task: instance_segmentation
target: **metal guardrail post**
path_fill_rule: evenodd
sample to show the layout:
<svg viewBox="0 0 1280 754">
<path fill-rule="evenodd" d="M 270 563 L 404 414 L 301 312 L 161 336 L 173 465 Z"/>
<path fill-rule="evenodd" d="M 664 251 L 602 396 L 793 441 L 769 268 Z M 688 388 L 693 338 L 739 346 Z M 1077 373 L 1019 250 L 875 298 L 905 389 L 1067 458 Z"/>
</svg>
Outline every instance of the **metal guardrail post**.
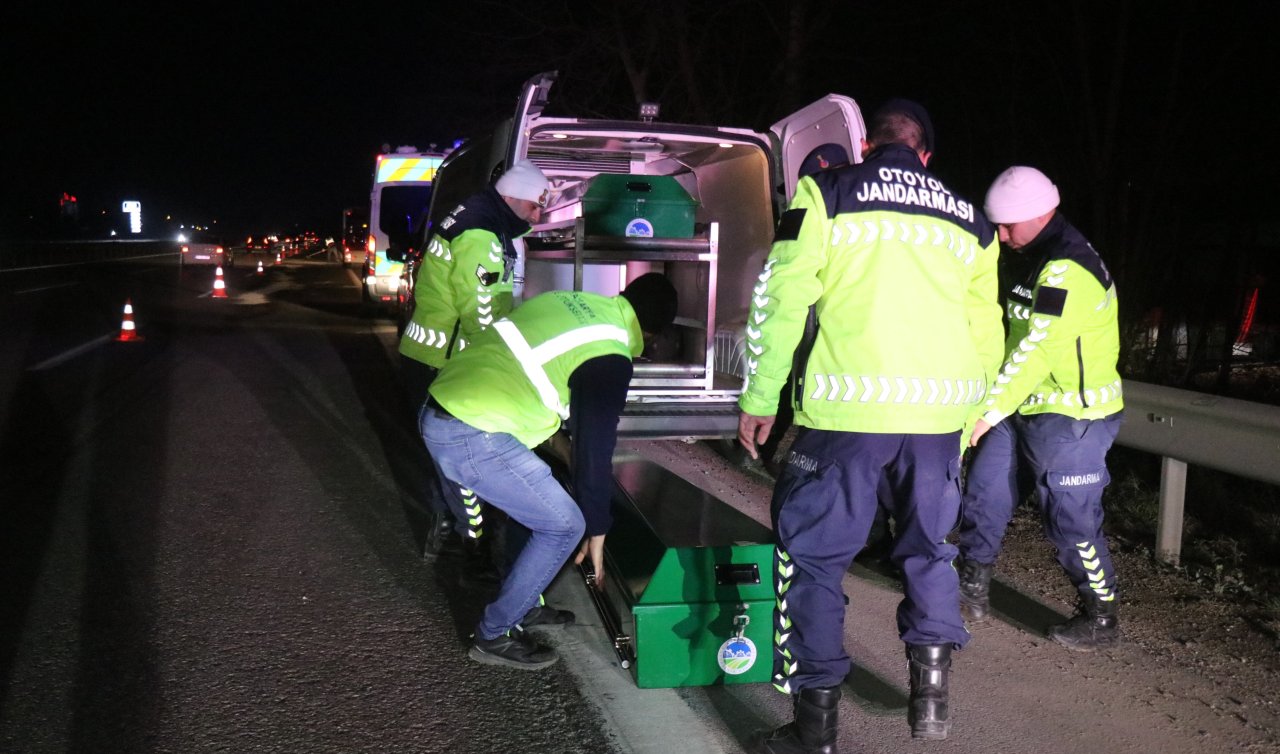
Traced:
<svg viewBox="0 0 1280 754">
<path fill-rule="evenodd" d="M 1157 558 L 1161 561 L 1173 565 L 1178 565 L 1180 557 L 1187 470 L 1187 463 L 1164 455 L 1161 465 L 1161 476 L 1156 541 Z"/>
<path fill-rule="evenodd" d="M 1188 463 L 1275 485 L 1280 484 L 1280 407 L 1125 380 L 1124 389 L 1126 419 L 1116 440 L 1117 444 L 1154 454 L 1163 458 L 1156 549 L 1158 559 L 1176 565 L 1180 558 L 1187 469 Z"/>
</svg>

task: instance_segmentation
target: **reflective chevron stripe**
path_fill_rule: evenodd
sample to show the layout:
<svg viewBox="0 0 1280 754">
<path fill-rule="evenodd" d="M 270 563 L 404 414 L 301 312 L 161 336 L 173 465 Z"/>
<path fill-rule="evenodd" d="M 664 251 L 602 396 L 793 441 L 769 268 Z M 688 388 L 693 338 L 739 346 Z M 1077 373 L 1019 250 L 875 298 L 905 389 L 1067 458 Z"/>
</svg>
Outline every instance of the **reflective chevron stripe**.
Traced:
<svg viewBox="0 0 1280 754">
<path fill-rule="evenodd" d="M 986 385 L 985 380 L 943 379 L 926 377 L 878 376 L 816 373 L 810 377 L 814 387 L 809 399 L 844 402 L 943 405 L 969 405 L 981 403 L 985 395 Z"/>
<path fill-rule="evenodd" d="M 473 491 L 468 488 L 459 486 L 464 509 L 467 515 L 467 536 L 471 539 L 480 539 L 483 535 L 483 524 L 482 507 L 480 502 Z"/>
<path fill-rule="evenodd" d="M 1112 601 L 1116 598 L 1113 588 L 1107 586 L 1107 575 L 1098 556 L 1096 548 L 1090 541 L 1076 543 L 1077 553 L 1081 560 L 1081 564 L 1088 580 L 1089 586 L 1101 601 Z"/>
<path fill-rule="evenodd" d="M 1047 405 L 1060 405 L 1068 407 L 1095 407 L 1119 400 L 1123 397 L 1121 380 L 1117 380 L 1096 390 L 1086 390 L 1084 394 L 1085 403 L 1081 402 L 1079 393 L 1070 391 L 1032 393 L 1022 405 L 1030 406 Z"/>
<path fill-rule="evenodd" d="M 745 329 L 746 339 L 744 346 L 755 356 L 760 356 L 766 349 L 761 341 L 764 332 L 758 326 L 767 320 L 768 315 L 764 308 L 771 300 L 767 293 L 776 260 L 770 259 L 766 263 L 753 290 L 752 300 L 753 304 Z M 747 383 L 756 374 L 759 363 L 758 359 L 749 357 L 745 361 Z"/>
<path fill-rule="evenodd" d="M 928 245 L 940 248 L 944 247 L 965 265 L 972 265 L 980 248 L 975 239 L 956 234 L 952 229 L 933 224 L 914 222 L 879 220 L 858 221 L 847 221 L 832 224 L 831 246 L 852 245 L 860 243 L 870 244 L 879 241 L 897 241 L 918 246 Z"/>
<path fill-rule="evenodd" d="M 1026 362 L 1028 357 L 1048 335 L 1047 330 L 1053 320 L 1045 317 L 1029 316 L 1031 328 L 1001 368 L 987 396 L 987 405 L 991 406 L 995 404 L 997 397 L 1004 392 L 1005 388 L 1020 370 L 1020 365 Z"/>
<path fill-rule="evenodd" d="M 433 236 L 427 247 L 426 251 L 432 255 L 443 259 L 446 261 L 452 261 L 451 249 L 440 242 L 437 236 Z"/>
<path fill-rule="evenodd" d="M 406 337 L 422 345 L 442 349 L 447 345 L 448 338 L 447 334 L 443 331 L 425 328 L 415 322 L 411 321 L 406 325 L 404 333 Z"/>
<path fill-rule="evenodd" d="M 476 298 L 478 305 L 476 311 L 476 320 L 481 330 L 487 329 L 494 322 L 492 299 L 492 293 L 489 287 L 482 285 L 477 285 L 476 290 Z"/>
<path fill-rule="evenodd" d="M 793 657 L 787 644 L 793 628 L 791 619 L 787 613 L 787 600 L 786 595 L 790 588 L 795 572 L 795 566 L 787 552 L 779 546 L 775 550 L 775 592 L 776 596 L 775 617 L 774 648 L 777 655 L 775 666 L 781 670 L 774 674 L 773 687 L 784 693 L 792 693 L 791 680 L 798 668 L 798 662 Z"/>
</svg>

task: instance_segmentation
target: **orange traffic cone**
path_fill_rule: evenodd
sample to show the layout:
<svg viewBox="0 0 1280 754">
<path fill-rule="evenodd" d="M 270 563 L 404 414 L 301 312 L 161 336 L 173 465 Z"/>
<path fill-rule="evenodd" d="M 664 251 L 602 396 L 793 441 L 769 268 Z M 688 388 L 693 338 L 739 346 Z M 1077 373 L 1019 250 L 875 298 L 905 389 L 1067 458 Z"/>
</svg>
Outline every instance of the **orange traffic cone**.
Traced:
<svg viewBox="0 0 1280 754">
<path fill-rule="evenodd" d="M 281 253 L 278 252 L 276 256 L 275 262 L 276 266 L 282 263 L 282 257 Z"/>
<path fill-rule="evenodd" d="M 126 298 L 123 311 L 123 318 L 119 335 L 116 340 L 121 342 L 140 341 L 144 338 L 136 332 L 135 323 L 133 319 L 133 309 L 131 303 L 131 299 Z"/>
<path fill-rule="evenodd" d="M 216 274 L 212 294 L 212 298 L 227 298 L 226 288 L 223 276 L 223 272 L 221 266 L 216 267 Z"/>
<path fill-rule="evenodd" d="M 259 258 L 256 273 L 258 275 L 264 275 L 264 268 L 261 260 Z"/>
</svg>

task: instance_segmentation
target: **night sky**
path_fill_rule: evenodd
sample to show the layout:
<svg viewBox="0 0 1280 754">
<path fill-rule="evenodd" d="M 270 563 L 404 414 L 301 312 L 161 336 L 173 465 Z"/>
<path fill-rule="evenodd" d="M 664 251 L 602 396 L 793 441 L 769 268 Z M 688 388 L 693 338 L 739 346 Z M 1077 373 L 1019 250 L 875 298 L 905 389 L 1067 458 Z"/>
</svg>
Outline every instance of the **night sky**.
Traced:
<svg viewBox="0 0 1280 754">
<path fill-rule="evenodd" d="M 472 70 L 457 70 L 447 77 L 425 13 L 376 17 L 328 8 L 292 7 L 229 13 L 216 4 L 128 10 L 112 3 L 67 10 L 64 4 L 17 10 L 18 24 L 7 18 L 3 35 L 3 91 L 11 104 L 4 128 L 4 230 L 13 232 L 18 213 L 49 212 L 63 191 L 77 195 L 83 214 L 96 207 L 116 211 L 122 198 L 141 199 L 145 218 L 161 211 L 206 224 L 215 220 L 244 232 L 287 231 L 299 225 L 333 232 L 343 207 L 367 200 L 374 158 L 382 144 L 447 144 L 455 138 L 456 116 L 436 118 L 434 102 L 448 101 L 451 113 L 487 108 L 479 122 L 488 122 L 512 106 L 522 71 L 492 82 L 501 100 L 480 104 L 485 94 L 460 103 L 456 93 L 478 86 Z"/>
<path fill-rule="evenodd" d="M 7 10 L 3 31 L 4 173 L 0 236 L 28 235 L 56 206 L 62 191 L 77 195 L 83 216 L 139 198 L 147 216 L 160 212 L 245 233 L 311 228 L 334 234 L 341 209 L 366 199 L 374 157 L 382 144 L 448 145 L 511 113 L 519 84 L 540 70 L 560 70 L 552 107 L 588 116 L 632 114 L 637 77 L 626 74 L 622 47 L 643 75 L 645 96 L 663 102 L 663 119 L 763 128 L 797 107 L 832 91 L 852 95 L 867 111 L 894 94 L 918 98 L 933 111 L 939 140 L 934 170 L 977 200 L 994 174 L 1015 161 L 1040 166 L 1063 187 L 1064 207 L 1098 237 L 1122 243 L 1162 222 L 1146 206 L 1188 201 L 1184 214 L 1247 205 L 1251 218 L 1269 212 L 1278 159 L 1276 13 L 1267 2 L 919 3 L 881 2 L 783 2 L 728 0 L 713 3 L 501 2 L 472 0 L 456 4 L 265 3 L 251 11 L 229 3 L 124 7 L 114 4 L 22 3 Z"/>
</svg>

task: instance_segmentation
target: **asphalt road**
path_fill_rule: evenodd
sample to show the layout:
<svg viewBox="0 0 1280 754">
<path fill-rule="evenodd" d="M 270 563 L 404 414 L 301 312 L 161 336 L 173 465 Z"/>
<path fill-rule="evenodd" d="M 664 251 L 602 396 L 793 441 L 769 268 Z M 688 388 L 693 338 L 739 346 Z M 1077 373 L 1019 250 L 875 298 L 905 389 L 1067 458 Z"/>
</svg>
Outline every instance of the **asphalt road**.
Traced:
<svg viewBox="0 0 1280 754">
<path fill-rule="evenodd" d="M 353 275 L 334 263 L 292 259 L 257 276 L 252 256 L 226 273 L 228 299 L 212 298 L 212 269 L 179 269 L 167 258 L 0 274 L 0 563 L 6 594 L 0 605 L 0 752 L 738 752 L 754 731 L 789 719 L 788 700 L 765 684 L 641 691 L 618 666 L 572 568 L 561 575 L 549 598 L 579 614 L 579 625 L 546 634 L 564 659 L 545 671 L 530 673 L 478 665 L 465 658 L 466 640 L 485 596 L 461 585 L 456 562 L 424 563 L 418 556 L 428 469 L 398 383 L 392 325 L 363 311 Z M 905 663 L 894 625 L 898 585 L 882 573 L 856 568 L 847 578 L 846 646 L 857 661 L 842 702 L 841 752 L 996 752 L 1274 752 L 1274 730 L 1241 721 L 1213 704 L 1215 680 L 1151 663 L 1139 648 L 1126 647 L 1101 655 L 1071 655 L 1042 637 L 1062 607 L 1026 602 L 1021 619 L 988 623 L 958 657 L 952 679 L 954 732 L 946 742 L 914 742 L 907 732 Z M 639 451 L 762 522 L 767 522 L 768 487 L 701 445 L 632 443 Z M 117 343 L 125 298 L 131 298 L 141 342 Z"/>
<path fill-rule="evenodd" d="M 340 266 L 291 260 L 259 277 L 244 258 L 226 275 L 229 299 L 211 298 L 213 271 L 156 263 L 101 265 L 6 277 L 4 282 L 3 389 L 3 532 L 0 547 L 7 594 L 0 617 L 0 750 L 13 752 L 404 751 L 610 751 L 609 735 L 564 664 L 543 673 L 493 670 L 465 659 L 465 638 L 478 614 L 476 600 L 416 557 L 424 463 L 386 346 L 387 323 L 362 316 L 357 290 Z M 131 297 L 142 342 L 116 343 L 126 296 Z"/>
</svg>

